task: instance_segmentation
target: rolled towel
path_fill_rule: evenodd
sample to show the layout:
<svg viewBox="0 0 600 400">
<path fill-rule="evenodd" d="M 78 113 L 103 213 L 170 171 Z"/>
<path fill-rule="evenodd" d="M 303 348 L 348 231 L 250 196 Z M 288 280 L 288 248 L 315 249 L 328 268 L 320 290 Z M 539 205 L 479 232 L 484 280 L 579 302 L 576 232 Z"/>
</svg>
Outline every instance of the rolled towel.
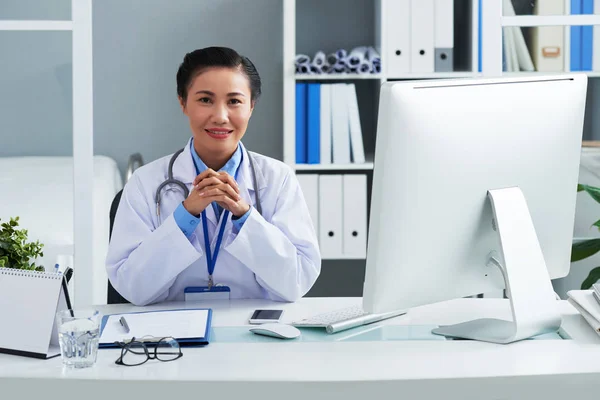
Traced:
<svg viewBox="0 0 600 400">
<path fill-rule="evenodd" d="M 348 56 L 345 61 L 348 66 L 352 68 L 358 68 L 359 65 L 366 59 L 367 47 L 365 46 L 360 46 L 362 47 L 357 47 L 353 49 L 352 50 Z"/>
<path fill-rule="evenodd" d="M 309 65 L 307 65 L 303 64 L 296 67 L 299 69 L 299 73 L 302 74 L 306 74 L 310 73 Z"/>
<path fill-rule="evenodd" d="M 378 52 L 371 46 L 367 48 L 366 57 L 369 61 L 373 62 L 378 61 L 376 62 L 380 62 L 380 56 Z"/>
<path fill-rule="evenodd" d="M 327 61 L 331 66 L 335 66 L 339 63 L 344 62 L 347 57 L 347 51 L 344 49 L 339 49 L 334 52 L 327 55 Z"/>
<path fill-rule="evenodd" d="M 359 65 L 358 70 L 359 73 L 368 73 L 372 71 L 373 65 L 372 63 L 366 60 Z"/>
<path fill-rule="evenodd" d="M 339 62 L 333 65 L 332 65 L 329 71 L 330 75 L 332 73 L 343 73 L 347 72 L 347 67 L 345 63 L 343 62 Z"/>
<path fill-rule="evenodd" d="M 315 55 L 311 63 L 313 65 L 317 66 L 321 66 L 327 62 L 327 58 L 324 52 L 322 51 L 318 51 Z"/>
<path fill-rule="evenodd" d="M 296 65 L 302 65 L 306 64 L 306 65 L 310 64 L 310 57 L 306 55 L 302 54 L 297 54 L 295 57 L 295 61 Z"/>
<path fill-rule="evenodd" d="M 370 72 L 376 74 L 381 73 L 381 67 L 380 63 L 372 63 L 372 67 Z"/>
<path fill-rule="evenodd" d="M 335 53 L 329 53 L 331 54 L 327 55 L 327 62 L 329 65 L 333 65 L 337 64 L 339 60 L 338 59 L 337 53 L 333 52 Z"/>
</svg>

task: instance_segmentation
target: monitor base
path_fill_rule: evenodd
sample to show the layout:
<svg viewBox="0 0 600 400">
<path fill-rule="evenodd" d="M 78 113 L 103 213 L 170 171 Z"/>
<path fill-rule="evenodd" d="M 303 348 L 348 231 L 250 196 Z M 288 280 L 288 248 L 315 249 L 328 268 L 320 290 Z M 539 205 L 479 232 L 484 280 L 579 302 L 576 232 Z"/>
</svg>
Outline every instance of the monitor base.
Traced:
<svg viewBox="0 0 600 400">
<path fill-rule="evenodd" d="M 518 187 L 487 191 L 494 215 L 494 227 L 500 238 L 500 250 L 502 263 L 495 252 L 491 252 L 487 264 L 499 267 L 504 277 L 506 290 L 511 306 L 513 321 L 496 319 L 479 319 L 434 329 L 432 333 L 448 337 L 470 339 L 503 344 L 510 343 L 546 333 L 558 331 L 562 321 L 549 275 L 524 195 Z"/>
</svg>

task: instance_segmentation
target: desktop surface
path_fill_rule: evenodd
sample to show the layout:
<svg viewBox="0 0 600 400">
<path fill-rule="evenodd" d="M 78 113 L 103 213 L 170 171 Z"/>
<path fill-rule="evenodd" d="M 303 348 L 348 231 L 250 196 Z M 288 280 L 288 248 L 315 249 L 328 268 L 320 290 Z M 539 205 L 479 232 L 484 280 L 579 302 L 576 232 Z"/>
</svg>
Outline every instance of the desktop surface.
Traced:
<svg viewBox="0 0 600 400">
<path fill-rule="evenodd" d="M 528 392 L 549 398 L 559 394 L 587 393 L 600 380 L 600 337 L 595 334 L 569 303 L 561 301 L 556 303 L 564 317 L 563 329 L 573 340 L 530 340 L 504 345 L 472 341 L 305 342 L 283 341 L 264 343 L 213 343 L 203 348 L 183 348 L 183 358 L 169 363 L 149 362 L 139 367 L 124 367 L 113 364 L 120 351 L 100 349 L 97 363 L 93 368 L 78 370 L 63 369 L 61 359 L 39 360 L 0 354 L 0 386 L 9 393 L 22 393 L 25 397 L 51 392 L 86 390 L 86 399 L 104 398 L 108 382 L 123 393 L 146 399 L 167 397 L 175 392 L 182 396 L 200 392 L 225 398 L 279 398 L 277 393 L 286 390 L 286 399 L 319 398 L 325 392 L 334 391 L 346 399 L 363 398 L 373 392 L 413 394 L 422 398 L 447 396 L 448 390 L 458 398 L 487 398 L 481 390 L 496 388 L 495 398 L 521 398 Z M 210 306 L 213 310 L 213 327 L 247 326 L 248 316 L 257 308 L 281 308 L 285 310 L 283 322 L 337 309 L 360 304 L 361 298 L 306 298 L 291 304 L 259 300 L 237 300 L 206 303 L 165 303 L 142 308 L 143 310 Z M 459 299 L 411 309 L 408 314 L 377 323 L 377 325 L 405 325 L 450 324 L 484 316 L 510 318 L 510 308 L 504 299 Z M 129 305 L 99 306 L 103 313 L 119 313 L 142 309 Z"/>
</svg>

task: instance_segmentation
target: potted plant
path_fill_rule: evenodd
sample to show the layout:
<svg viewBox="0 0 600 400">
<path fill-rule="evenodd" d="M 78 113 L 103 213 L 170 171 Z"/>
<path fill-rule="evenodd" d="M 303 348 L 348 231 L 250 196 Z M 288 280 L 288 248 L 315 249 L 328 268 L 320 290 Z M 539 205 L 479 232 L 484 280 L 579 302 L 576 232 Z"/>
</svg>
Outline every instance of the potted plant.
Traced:
<svg viewBox="0 0 600 400">
<path fill-rule="evenodd" d="M 27 242 L 28 231 L 25 229 L 18 229 L 18 225 L 19 217 L 9 219 L 11 221 L 0 224 L 0 267 L 40 271 L 44 271 L 44 267 L 35 264 L 35 259 L 43 255 L 42 249 L 43 245 L 39 241 L 31 242 Z"/>
<path fill-rule="evenodd" d="M 597 253 L 600 249 L 600 238 L 591 238 L 589 239 L 575 240 L 572 246 L 571 262 L 579 261 L 587 258 Z M 581 285 L 581 290 L 586 290 L 591 288 L 592 284 L 596 283 L 600 278 L 600 266 L 599 266 L 592 269 Z M 600 188 L 587 185 L 579 184 L 577 190 L 579 192 L 584 191 L 593 198 L 596 202 L 600 203 Z M 600 219 L 591 226 L 595 226 L 600 229 Z"/>
</svg>

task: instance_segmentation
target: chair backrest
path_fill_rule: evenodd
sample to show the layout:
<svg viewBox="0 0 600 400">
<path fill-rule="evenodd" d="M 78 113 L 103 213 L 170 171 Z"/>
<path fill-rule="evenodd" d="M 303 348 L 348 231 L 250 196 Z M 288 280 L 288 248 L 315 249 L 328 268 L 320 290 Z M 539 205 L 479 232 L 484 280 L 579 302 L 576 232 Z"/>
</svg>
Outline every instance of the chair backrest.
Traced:
<svg viewBox="0 0 600 400">
<path fill-rule="evenodd" d="M 109 241 L 111 237 L 114 221 L 120 201 L 122 194 L 122 189 L 115 195 L 110 208 L 109 217 Z M 118 293 L 109 280 L 108 282 L 107 303 L 109 304 L 130 303 Z"/>
</svg>

